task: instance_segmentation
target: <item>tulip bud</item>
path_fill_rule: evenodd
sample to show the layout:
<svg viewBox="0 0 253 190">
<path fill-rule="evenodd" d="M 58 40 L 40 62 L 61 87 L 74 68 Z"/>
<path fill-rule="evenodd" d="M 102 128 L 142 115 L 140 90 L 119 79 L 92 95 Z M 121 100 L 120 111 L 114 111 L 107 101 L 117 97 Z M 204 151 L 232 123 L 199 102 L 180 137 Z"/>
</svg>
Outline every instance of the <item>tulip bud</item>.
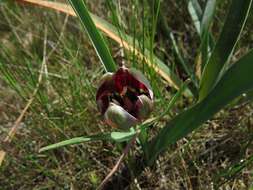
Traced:
<svg viewBox="0 0 253 190">
<path fill-rule="evenodd" d="M 148 117 L 152 110 L 153 104 L 153 93 L 150 85 L 148 81 L 143 74 L 139 71 L 135 69 L 128 69 L 124 67 L 120 67 L 116 73 L 108 73 L 103 76 L 100 83 L 96 96 L 96 100 L 99 110 L 104 116 L 106 123 L 111 126 L 122 129 L 128 129 L 134 126 L 140 122 Z"/>
</svg>

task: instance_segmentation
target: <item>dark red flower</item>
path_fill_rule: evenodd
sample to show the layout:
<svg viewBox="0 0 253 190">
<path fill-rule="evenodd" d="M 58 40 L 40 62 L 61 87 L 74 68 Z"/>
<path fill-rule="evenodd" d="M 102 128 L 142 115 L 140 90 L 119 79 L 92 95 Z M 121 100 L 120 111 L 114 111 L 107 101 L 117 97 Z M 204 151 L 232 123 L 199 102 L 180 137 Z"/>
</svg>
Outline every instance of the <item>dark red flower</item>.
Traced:
<svg viewBox="0 0 253 190">
<path fill-rule="evenodd" d="M 102 79 L 96 95 L 96 100 L 99 110 L 104 116 L 106 123 L 113 127 L 115 127 L 123 129 L 127 129 L 137 124 L 142 120 L 147 118 L 152 110 L 153 104 L 153 93 L 150 85 L 148 81 L 143 74 L 139 71 L 135 69 L 128 69 L 124 67 L 120 67 L 116 73 L 108 73 L 104 75 Z"/>
</svg>

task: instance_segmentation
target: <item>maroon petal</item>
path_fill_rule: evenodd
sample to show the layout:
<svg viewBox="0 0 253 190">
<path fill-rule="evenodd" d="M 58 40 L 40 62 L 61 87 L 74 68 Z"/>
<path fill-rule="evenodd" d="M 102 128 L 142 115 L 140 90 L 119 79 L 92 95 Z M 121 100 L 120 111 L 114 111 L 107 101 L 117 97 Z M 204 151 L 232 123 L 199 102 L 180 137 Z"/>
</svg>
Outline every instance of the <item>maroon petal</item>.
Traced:
<svg viewBox="0 0 253 190">
<path fill-rule="evenodd" d="M 109 96 L 110 96 L 114 93 L 115 89 L 114 82 L 112 79 L 113 78 L 113 74 L 111 73 L 106 73 L 102 78 L 98 89 L 97 92 L 96 96 L 96 100 L 99 110 L 103 115 L 109 105 Z"/>
<path fill-rule="evenodd" d="M 103 95 L 105 96 L 101 96 L 99 99 L 98 98 L 96 102 L 99 110 L 102 115 L 104 114 L 109 105 L 109 99 L 108 95 Z"/>
<path fill-rule="evenodd" d="M 115 74 L 113 79 L 115 83 L 115 87 L 118 93 L 122 94 L 125 90 L 128 85 L 129 80 L 130 76 L 127 68 L 123 67 L 119 68 Z"/>
<path fill-rule="evenodd" d="M 113 79 L 115 83 L 115 87 L 118 93 L 123 94 L 126 90 L 126 88 L 130 88 L 135 91 L 138 95 L 140 94 L 144 94 L 148 95 L 152 100 L 153 98 L 153 93 L 151 89 L 151 87 L 148 81 L 143 74 L 139 71 L 135 69 L 130 69 L 130 70 L 124 67 L 122 67 L 118 69 L 118 70 L 115 74 Z"/>
<path fill-rule="evenodd" d="M 113 79 L 113 73 L 107 73 L 103 75 L 101 80 L 99 86 L 96 96 L 96 100 L 97 99 L 101 96 L 102 96 L 107 93 L 111 93 L 114 92 L 115 89 Z"/>
</svg>

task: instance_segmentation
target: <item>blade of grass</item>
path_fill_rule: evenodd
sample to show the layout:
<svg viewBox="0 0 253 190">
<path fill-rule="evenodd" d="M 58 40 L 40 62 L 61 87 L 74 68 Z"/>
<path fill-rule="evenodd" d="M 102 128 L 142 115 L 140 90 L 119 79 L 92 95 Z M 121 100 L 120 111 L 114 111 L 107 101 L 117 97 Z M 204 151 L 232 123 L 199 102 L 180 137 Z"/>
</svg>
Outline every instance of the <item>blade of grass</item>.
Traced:
<svg viewBox="0 0 253 190">
<path fill-rule="evenodd" d="M 233 0 L 231 5 L 224 25 L 218 41 L 213 51 L 209 60 L 204 69 L 200 85 L 200 89 L 199 98 L 201 100 L 207 96 L 210 91 L 214 86 L 224 66 L 227 62 L 233 51 L 243 29 L 253 0 L 243 0 L 245 1 L 237 0 Z"/>
<path fill-rule="evenodd" d="M 158 21 L 158 30 L 161 30 L 162 34 L 168 38 L 166 39 L 170 39 L 172 45 L 173 51 L 175 54 L 178 61 L 182 66 L 185 72 L 191 80 L 194 86 L 191 90 L 195 96 L 195 94 L 198 95 L 199 94 L 195 93 L 196 89 L 198 88 L 198 84 L 194 73 L 193 70 L 190 65 L 186 60 L 182 54 L 179 47 L 174 35 L 166 20 L 166 18 L 163 10 L 160 10 Z M 152 6 L 151 4 L 150 6 Z"/>
<path fill-rule="evenodd" d="M 197 0 L 190 0 L 188 3 L 188 11 L 191 17 L 196 29 L 199 34 L 200 34 L 200 29 L 201 19 L 203 12 Z"/>
<path fill-rule="evenodd" d="M 203 14 L 200 27 L 201 45 L 201 54 L 202 62 L 201 67 L 204 68 L 208 60 L 210 55 L 211 47 L 209 47 L 210 42 L 212 42 L 213 45 L 213 40 L 211 35 L 209 32 L 210 27 L 212 22 L 215 10 L 216 4 L 216 0 L 208 0 L 206 4 L 205 10 Z"/>
<path fill-rule="evenodd" d="M 216 0 L 210 0 L 206 3 L 205 10 L 203 11 L 198 1 L 199 0 L 189 0 L 188 5 L 188 11 L 194 24 L 198 34 L 201 37 L 204 30 L 203 29 L 209 28 L 210 25 L 212 20 L 213 15 L 215 10 Z M 211 33 L 208 34 L 210 41 L 208 45 L 211 50 L 213 48 L 214 42 L 213 37 Z"/>
<path fill-rule="evenodd" d="M 209 0 L 206 5 L 205 10 L 203 14 L 200 26 L 200 33 L 202 37 L 203 33 L 205 33 L 209 31 L 209 28 L 211 24 L 214 14 L 216 5 L 216 0 Z"/>
<path fill-rule="evenodd" d="M 216 184 L 216 189 L 217 189 L 226 183 L 227 183 L 232 180 L 239 174 L 241 173 L 243 169 L 244 169 L 250 165 L 252 165 L 253 161 L 253 155 L 249 156 L 247 159 L 243 160 L 239 160 L 241 161 L 239 162 L 235 164 L 234 164 L 222 172 L 223 173 L 218 174 L 217 179 L 218 177 L 221 178 L 225 178 L 224 182 L 219 184 Z"/>
<path fill-rule="evenodd" d="M 197 96 L 197 91 L 195 94 L 195 90 L 196 91 L 198 87 L 198 83 L 195 75 L 192 68 L 191 68 L 189 63 L 183 58 L 183 56 L 179 50 L 179 48 L 176 41 L 174 34 L 171 31 L 169 35 L 169 36 L 172 43 L 173 49 L 179 61 L 183 67 L 183 68 L 187 74 L 188 76 L 191 80 L 194 86 L 192 90 L 191 90 L 194 94 L 194 96 Z"/>
<path fill-rule="evenodd" d="M 143 54 L 139 49 L 140 49 L 137 44 L 134 44 L 132 37 L 125 34 L 121 34 L 122 38 L 119 37 L 117 28 L 111 24 L 97 16 L 93 14 L 91 14 L 92 19 L 93 19 L 96 26 L 99 29 L 103 32 L 109 37 L 113 40 L 115 41 L 123 47 L 132 52 L 141 60 L 145 60 L 144 61 L 148 66 L 153 68 L 158 74 L 168 82 L 170 86 L 178 90 L 179 88 L 182 84 L 182 82 L 175 73 L 173 73 L 167 65 L 161 61 L 158 57 L 154 55 L 154 60 L 153 60 L 155 64 L 152 64 L 150 60 L 146 58 L 150 55 L 150 54 L 149 50 L 145 49 Z M 59 11 L 68 14 L 72 16 L 76 16 L 75 12 L 73 11 L 71 7 L 63 3 L 51 2 L 44 0 L 18 0 L 20 1 L 30 3 L 32 4 L 41 6 Z M 183 95 L 192 97 L 192 95 L 191 91 L 187 88 L 186 89 Z"/>
<path fill-rule="evenodd" d="M 166 124 L 166 125 L 159 133 L 149 144 L 150 156 L 149 160 L 149 164 L 152 164 L 155 160 L 158 154 L 164 150 L 170 145 L 174 143 L 178 140 L 184 137 L 197 128 L 204 122 L 213 116 L 217 112 L 235 98 L 241 94 L 253 89 L 253 78 L 252 74 L 253 70 L 253 50 L 246 55 L 242 58 L 229 69 L 226 72 L 218 83 L 206 98 L 201 101 L 191 108 L 185 111 L 177 116 L 172 120 Z"/>
<path fill-rule="evenodd" d="M 77 137 L 67 140 L 63 141 L 53 144 L 46 146 L 40 149 L 39 152 L 47 151 L 50 150 L 66 146 L 71 145 L 83 143 L 85 142 L 96 141 L 100 140 L 107 141 L 122 142 L 130 140 L 136 133 L 135 131 L 130 131 L 132 132 L 114 132 L 103 134 L 105 133 L 83 137 Z"/>
<path fill-rule="evenodd" d="M 102 36 L 98 30 L 97 29 L 89 13 L 83 0 L 68 0 L 71 5 L 80 19 L 82 24 L 86 30 L 92 42 L 94 47 L 96 50 L 97 54 L 99 57 L 104 67 L 107 72 L 112 72 L 116 71 L 116 65 L 105 42 Z"/>
<path fill-rule="evenodd" d="M 215 8 L 215 4 L 214 0 L 210 0 L 206 2 L 205 10 L 203 11 L 198 1 L 199 0 L 190 0 L 188 4 L 188 10 L 192 20 L 199 35 L 201 42 L 200 47 L 197 58 L 196 58 L 195 62 L 199 64 L 196 64 L 196 74 L 200 79 L 201 77 L 201 73 L 207 61 L 210 56 L 210 52 L 213 50 L 214 44 L 214 39 L 212 35 L 208 30 L 210 26 L 214 14 Z"/>
<path fill-rule="evenodd" d="M 37 93 L 38 94 L 41 83 L 42 82 L 43 74 L 42 74 L 46 64 L 46 49 L 47 35 L 47 31 L 45 28 L 44 46 L 43 54 L 43 58 L 40 71 L 41 71 L 38 77 L 38 79 L 36 83 L 36 86 L 28 101 L 26 105 L 22 111 L 19 116 L 14 123 L 14 124 L 3 141 L 5 143 L 10 143 L 16 134 L 18 129 L 20 126 L 20 124 L 28 110 L 36 97 Z M 0 167 L 6 155 L 6 153 L 4 150 L 0 150 Z M 2 63 L 0 61 L 0 68 L 2 67 Z"/>
</svg>

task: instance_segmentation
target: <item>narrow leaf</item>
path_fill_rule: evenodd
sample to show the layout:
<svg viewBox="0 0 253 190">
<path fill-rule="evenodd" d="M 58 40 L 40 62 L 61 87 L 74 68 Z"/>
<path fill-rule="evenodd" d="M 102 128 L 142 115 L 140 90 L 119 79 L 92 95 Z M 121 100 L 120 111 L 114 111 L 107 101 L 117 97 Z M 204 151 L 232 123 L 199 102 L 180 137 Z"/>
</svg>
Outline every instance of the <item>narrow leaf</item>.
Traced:
<svg viewBox="0 0 253 190">
<path fill-rule="evenodd" d="M 213 50 L 214 44 L 214 40 L 212 35 L 210 31 L 209 30 L 213 17 L 215 9 L 216 1 L 217 0 L 208 0 L 205 7 L 204 11 L 202 11 L 202 9 L 200 5 L 199 4 L 198 0 L 189 0 L 188 6 L 188 10 L 189 12 L 196 29 L 201 41 L 200 47 L 197 58 L 196 58 L 195 62 L 199 62 L 196 66 L 196 75 L 197 75 L 199 79 L 201 75 L 201 72 L 206 64 L 210 56 L 210 52 Z"/>
<path fill-rule="evenodd" d="M 200 28 L 201 42 L 201 50 L 202 64 L 202 68 L 204 68 L 210 56 L 210 54 L 212 46 L 209 46 L 209 44 L 213 44 L 213 39 L 209 31 L 214 14 L 216 5 L 216 0 L 208 0 L 206 4 L 205 10 L 203 14 Z"/>
<path fill-rule="evenodd" d="M 206 5 L 205 10 L 203 14 L 200 27 L 200 30 L 201 36 L 204 32 L 208 32 L 209 30 L 209 28 L 211 24 L 215 10 L 216 4 L 216 0 L 208 0 Z"/>
<path fill-rule="evenodd" d="M 83 0 L 69 0 L 69 1 L 76 13 L 80 19 L 82 24 L 86 30 L 92 42 L 94 47 L 96 50 L 97 54 L 99 57 L 101 61 L 101 62 L 105 68 L 105 70 L 109 72 L 113 72 L 116 71 L 116 66 L 108 48 L 102 36 L 98 30 L 97 29 L 89 13 Z"/>
<path fill-rule="evenodd" d="M 242 58 L 229 69 L 226 72 L 221 79 L 207 97 L 201 101 L 191 108 L 185 111 L 178 115 L 165 126 L 159 133 L 150 143 L 150 158 L 149 163 L 152 164 L 159 153 L 166 149 L 170 145 L 174 143 L 178 140 L 184 137 L 197 128 L 204 122 L 209 119 L 217 112 L 221 109 L 231 101 L 243 93 L 253 90 L 253 63 L 253 51 L 252 51 Z"/>
<path fill-rule="evenodd" d="M 67 140 L 63 141 L 53 144 L 47 146 L 40 149 L 39 152 L 41 152 L 58 148 L 70 145 L 78 144 L 86 142 L 95 141 L 101 140 L 106 141 L 122 142 L 130 140 L 135 134 L 134 130 L 130 132 L 114 132 L 102 134 L 94 135 L 83 137 L 77 137 Z"/>
<path fill-rule="evenodd" d="M 204 69 L 200 85 L 200 92 L 199 97 L 201 101 L 206 96 L 214 86 L 225 64 L 228 60 L 233 51 L 234 48 L 240 36 L 240 34 L 245 24 L 252 2 L 252 0 L 233 0 L 231 6 L 221 33 L 218 41 L 213 51 L 209 60 Z"/>
<path fill-rule="evenodd" d="M 200 34 L 200 30 L 201 18 L 203 13 L 201 8 L 197 0 L 189 0 L 188 5 L 188 11 L 191 17 L 196 29 L 199 34 Z"/>
</svg>

